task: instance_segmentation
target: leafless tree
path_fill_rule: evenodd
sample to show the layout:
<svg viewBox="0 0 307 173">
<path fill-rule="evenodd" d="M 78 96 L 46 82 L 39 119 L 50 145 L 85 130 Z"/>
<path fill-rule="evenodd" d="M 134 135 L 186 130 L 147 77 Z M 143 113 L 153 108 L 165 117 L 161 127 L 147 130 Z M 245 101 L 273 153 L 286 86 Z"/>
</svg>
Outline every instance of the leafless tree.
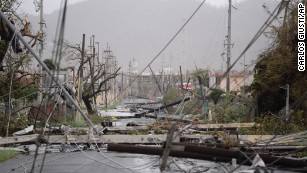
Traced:
<svg viewBox="0 0 307 173">
<path fill-rule="evenodd" d="M 82 88 L 83 88 L 81 95 L 81 98 L 85 105 L 89 114 L 93 114 L 94 112 L 91 101 L 95 96 L 102 92 L 106 91 L 110 89 L 110 87 L 106 88 L 105 87 L 105 83 L 109 81 L 119 75 L 120 68 L 117 68 L 113 73 L 109 74 L 106 75 L 105 64 L 98 64 L 94 69 L 91 61 L 95 61 L 95 54 L 94 56 L 89 54 L 89 50 L 85 50 L 84 62 L 82 63 L 86 66 L 90 66 L 91 70 L 91 72 L 85 76 L 83 78 L 83 84 Z M 66 42 L 64 45 L 64 53 L 67 61 L 72 61 L 77 62 L 77 74 L 79 75 L 83 75 L 81 71 L 81 58 L 81 54 L 82 50 L 80 44 L 76 44 L 74 45 L 70 43 Z M 75 81 L 76 85 L 78 82 L 76 77 Z M 76 86 L 76 88 L 80 87 L 81 86 Z"/>
</svg>

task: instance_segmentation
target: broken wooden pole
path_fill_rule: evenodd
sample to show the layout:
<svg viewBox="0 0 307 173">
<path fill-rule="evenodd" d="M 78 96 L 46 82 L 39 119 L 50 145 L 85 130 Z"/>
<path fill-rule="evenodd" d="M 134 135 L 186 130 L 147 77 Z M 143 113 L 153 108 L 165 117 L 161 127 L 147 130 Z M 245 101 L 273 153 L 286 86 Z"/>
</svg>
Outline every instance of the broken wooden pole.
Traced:
<svg viewBox="0 0 307 173">
<path fill-rule="evenodd" d="M 180 76 L 181 88 L 183 88 L 183 83 L 182 70 L 180 65 Z"/>
<path fill-rule="evenodd" d="M 182 100 L 177 101 L 167 105 L 161 106 L 161 107 L 149 110 L 139 113 L 135 113 L 135 116 L 133 117 L 137 118 L 140 117 L 145 116 L 146 113 L 151 113 L 159 111 L 162 109 L 164 109 L 178 104 L 183 103 L 191 99 L 189 98 L 191 97 L 188 97 Z"/>
<path fill-rule="evenodd" d="M 180 150 L 175 150 L 172 148 L 169 154 L 169 156 L 184 158 L 190 158 L 204 160 L 219 162 L 231 162 L 232 158 L 236 158 L 239 164 L 247 165 L 251 165 L 251 162 L 245 157 L 243 157 L 243 153 L 229 150 L 213 148 L 210 148 L 210 150 L 205 150 L 204 147 L 198 147 L 200 148 L 194 147 L 193 149 L 185 146 L 186 147 L 180 147 Z M 157 147 L 138 146 L 123 144 L 108 144 L 107 150 L 112 151 L 132 153 L 145 154 L 154 155 L 158 155 L 162 156 L 163 148 Z M 292 168 L 298 168 L 307 167 L 307 161 L 305 160 L 292 159 L 288 158 L 272 156 L 268 154 L 260 154 L 259 156 L 262 158 L 265 164 L 282 166 Z M 256 154 L 248 154 L 246 155 L 252 159 Z"/>
<path fill-rule="evenodd" d="M 166 147 L 163 150 L 162 163 L 160 169 L 163 172 L 165 169 L 167 165 L 165 164 L 167 164 L 167 160 L 171 150 L 173 137 L 176 129 L 176 123 L 173 123 L 171 128 L 168 133 L 166 142 L 164 147 Z"/>
<path fill-rule="evenodd" d="M 236 144 L 232 144 L 230 145 L 231 144 L 219 143 L 205 143 L 189 142 L 184 142 L 181 140 L 187 138 L 185 137 L 180 137 L 180 142 L 173 142 L 173 145 L 189 146 L 200 146 L 211 147 L 220 148 L 224 148 L 228 149 L 232 147 L 237 147 L 240 145 Z"/>
<path fill-rule="evenodd" d="M 291 159 L 283 157 L 272 156 L 269 154 L 259 154 L 259 155 L 262 159 L 267 165 L 280 165 L 286 167 L 298 168 L 299 167 L 306 167 L 307 170 L 307 160 L 301 160 Z"/>
<path fill-rule="evenodd" d="M 163 148 L 159 147 L 155 147 L 139 146 L 124 144 L 108 144 L 107 150 L 110 151 L 125 152 L 130 153 L 145 154 L 154 155 L 158 155 L 162 156 L 163 152 Z M 213 161 L 222 162 L 230 162 L 231 160 L 231 158 L 222 157 L 218 157 L 213 155 L 208 155 L 196 153 L 181 151 L 170 150 L 169 156 L 175 157 L 186 158 L 191 158 L 196 159 Z"/>
<path fill-rule="evenodd" d="M 228 149 L 216 148 L 201 146 L 185 146 L 184 151 L 196 153 L 203 154 L 213 155 L 217 156 L 233 158 L 237 158 L 238 159 L 242 157 L 242 154 L 238 151 L 236 151 Z"/>
</svg>

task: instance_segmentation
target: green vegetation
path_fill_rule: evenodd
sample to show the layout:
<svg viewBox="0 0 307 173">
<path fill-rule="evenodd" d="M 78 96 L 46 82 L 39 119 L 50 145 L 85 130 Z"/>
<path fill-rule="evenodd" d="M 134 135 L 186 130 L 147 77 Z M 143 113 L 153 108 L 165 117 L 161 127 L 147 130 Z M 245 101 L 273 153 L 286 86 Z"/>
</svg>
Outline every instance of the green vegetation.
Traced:
<svg viewBox="0 0 307 173">
<path fill-rule="evenodd" d="M 241 130 L 240 134 L 261 135 L 274 135 L 272 134 L 279 135 L 283 135 L 300 131 L 307 130 L 303 117 L 303 113 L 301 110 L 300 112 L 294 113 L 290 118 L 288 121 L 280 117 L 274 115 L 270 113 L 263 114 L 262 117 L 256 118 L 255 124 L 256 122 L 256 124 L 253 128 L 249 129 L 239 129 Z"/>
<path fill-rule="evenodd" d="M 51 59 L 46 59 L 43 61 L 45 64 L 49 69 L 50 70 L 56 70 L 56 66 Z"/>
<path fill-rule="evenodd" d="M 143 131 L 145 130 L 139 130 L 141 131 L 134 129 L 136 130 L 130 131 L 127 133 L 130 135 L 146 135 L 147 134 L 147 130 Z"/>
<path fill-rule="evenodd" d="M 10 135 L 17 131 L 18 131 L 27 127 L 28 127 L 28 124 L 31 124 L 28 121 L 26 116 L 12 116 L 10 120 L 10 125 L 8 130 L 8 134 Z M 7 117 L 6 117 L 2 114 L 0 114 L 0 136 L 6 136 L 7 127 L 8 123 L 7 124 L 8 120 Z"/>
<path fill-rule="evenodd" d="M 163 99 L 163 104 L 169 104 L 182 99 L 184 94 L 191 94 L 191 100 L 185 103 L 184 108 L 182 111 L 183 114 L 189 114 L 195 117 L 199 118 L 200 121 L 219 123 L 247 122 L 252 120 L 252 116 L 250 116 L 254 105 L 251 97 L 244 93 L 231 92 L 227 93 L 220 89 L 213 89 L 210 94 L 206 98 L 206 100 L 209 100 L 209 107 L 211 111 L 211 117 L 205 112 L 204 105 L 204 100 L 198 96 L 202 94 L 200 89 L 199 84 L 195 84 L 196 88 L 193 89 L 192 92 L 197 94 L 196 96 L 184 91 L 179 88 L 169 88 Z M 194 78 L 198 80 L 204 80 L 200 81 L 206 85 L 206 77 L 200 77 L 206 75 L 204 74 L 205 70 L 198 69 L 195 73 L 193 71 Z M 177 107 L 175 106 L 167 109 L 170 114 L 175 113 L 175 111 L 177 115 L 181 113 L 181 109 L 177 111 Z"/>
<path fill-rule="evenodd" d="M 12 150 L 0 150 L 0 163 L 5 161 L 14 157 L 18 154 L 16 151 Z"/>
<path fill-rule="evenodd" d="M 230 93 L 226 93 L 226 95 L 220 98 L 217 99 L 221 100 L 218 103 L 211 106 L 212 121 L 216 123 L 226 123 L 243 122 L 247 122 L 252 120 L 250 114 L 251 116 L 253 104 L 251 98 L 245 95 L 241 94 L 239 95 L 235 92 L 228 92 Z"/>
<path fill-rule="evenodd" d="M 84 119 L 85 118 L 81 117 L 80 121 L 72 120 L 67 122 L 68 125 L 72 127 L 87 127 L 88 125 Z M 89 118 L 92 122 L 94 124 L 99 124 L 106 119 L 102 117 L 97 115 L 92 115 L 90 116 L 89 117 Z"/>
<path fill-rule="evenodd" d="M 213 102 L 215 105 L 217 104 L 221 97 L 221 95 L 225 93 L 222 89 L 216 88 L 217 89 L 213 89 L 209 96 L 209 97 Z"/>
<path fill-rule="evenodd" d="M 179 88 L 175 88 L 171 87 L 173 88 L 168 88 L 167 92 L 164 95 L 162 102 L 166 105 L 172 103 L 181 99 L 182 99 L 180 95 L 180 90 Z M 170 114 L 171 113 L 175 112 L 176 109 L 173 107 L 169 107 L 171 108 L 167 108 L 167 110 Z"/>
<path fill-rule="evenodd" d="M 306 151 L 302 151 L 297 153 L 297 157 L 300 158 L 307 157 L 307 151 L 305 150 Z"/>
<path fill-rule="evenodd" d="M 255 74 L 253 83 L 248 89 L 258 104 L 259 113 L 272 112 L 276 114 L 285 106 L 285 97 L 280 92 L 280 88 L 288 84 L 290 85 L 290 103 L 295 112 L 303 111 L 303 116 L 307 121 L 307 108 L 306 89 L 307 83 L 306 72 L 299 72 L 297 69 L 297 30 L 297 3 L 290 3 L 289 9 L 290 11 L 289 15 L 285 23 L 280 27 L 273 27 L 273 31 L 275 39 L 274 43 L 272 43 L 266 51 L 261 54 L 255 68 Z"/>
<path fill-rule="evenodd" d="M 82 117 L 80 121 L 73 120 L 68 122 L 68 125 L 72 127 L 87 127 L 87 123 L 86 122 Z"/>
<path fill-rule="evenodd" d="M 306 72 L 299 72 L 297 69 L 297 21 L 297 4 L 291 1 L 287 19 L 283 25 L 279 27 L 272 26 L 273 31 L 271 36 L 276 39 L 269 48 L 260 55 L 254 69 L 255 74 L 252 84 L 244 89 L 245 93 L 230 92 L 226 93 L 220 89 L 213 89 L 210 94 L 206 97 L 211 103 L 209 107 L 211 111 L 211 122 L 218 123 L 226 123 L 255 121 L 257 125 L 251 129 L 241 129 L 241 134 L 257 134 L 261 135 L 272 134 L 276 134 L 281 135 L 300 131 L 307 130 L 307 77 Z M 35 123 L 34 120 L 29 120 L 26 115 L 17 116 L 15 112 L 10 112 L 10 103 L 15 107 L 25 107 L 38 98 L 38 82 L 39 76 L 20 69 L 26 69 L 26 64 L 32 58 L 30 54 L 19 55 L 18 58 L 6 51 L 8 47 L 6 40 L 0 40 L 0 52 L 7 52 L 7 64 L 0 76 L 0 90 L 1 102 L 4 106 L 4 113 L 0 115 L 0 135 L 5 136 L 9 113 L 13 115 L 10 119 L 10 123 L 9 134 L 26 127 L 30 124 L 36 124 L 36 128 L 45 126 L 45 119 Z M 203 121 L 209 122 L 208 116 L 204 110 L 204 101 L 200 87 L 196 88 L 191 91 L 194 95 L 175 86 L 170 86 L 163 98 L 163 103 L 168 104 L 178 101 L 183 100 L 187 95 L 191 95 L 191 100 L 184 103 L 183 109 L 178 109 L 179 105 L 167 108 L 168 114 L 191 114 Z M 99 124 L 103 121 L 113 121 L 112 117 L 104 117 L 98 116 L 96 110 L 92 109 L 91 101 L 94 95 L 102 91 L 103 82 L 97 91 L 93 92 L 91 84 L 84 84 L 83 100 L 90 115 L 89 117 L 94 124 Z M 195 86 L 199 86 L 199 82 L 208 88 L 209 80 L 208 70 L 200 69 L 196 69 L 191 75 L 191 83 Z M 281 111 L 285 106 L 285 96 L 280 91 L 287 83 L 290 87 L 290 116 L 283 116 Z M 153 129 L 156 134 L 165 133 L 170 127 L 170 122 L 163 123 L 158 121 Z M 86 127 L 87 124 L 83 118 L 79 121 L 69 120 L 68 125 L 72 127 Z M 50 58 L 43 61 L 50 70 L 55 70 L 56 66 Z M 14 151 L 4 151 L 8 153 L 0 153 L 0 159 L 5 159 L 14 156 Z M 102 69 L 94 78 L 93 82 L 97 82 L 104 75 Z M 121 103 L 118 99 L 105 109 L 113 109 Z M 54 125 L 62 124 L 63 118 L 60 123 L 51 119 L 47 124 Z M 133 131 L 129 134 L 141 134 L 146 133 L 143 131 Z M 117 70 L 108 81 L 118 75 Z M 253 108 L 258 117 L 254 118 Z M 17 105 L 24 101 L 26 105 Z M 14 1 L 8 6 L 10 9 Z M 13 91 L 9 94 L 8 95 L 8 91 Z M 152 87 L 150 83 L 148 88 Z"/>
<path fill-rule="evenodd" d="M 1 135 L 6 132 L 6 126 L 9 119 L 9 116 L 18 118 L 16 114 L 23 108 L 25 108 L 37 99 L 39 89 L 37 84 L 38 82 L 38 75 L 30 70 L 24 70 L 29 68 L 28 64 L 31 58 L 28 52 L 19 53 L 18 56 L 9 49 L 9 42 L 13 33 L 8 33 L 9 30 L 6 25 L 1 26 L 0 38 L 1 36 L 0 53 L 0 65 L 6 67 L 0 70 L 4 70 L 0 74 L 0 90 L 1 102 L 0 123 Z M 7 12 L 14 13 L 19 3 L 15 0 L 5 1 L 6 2 L 1 1 L 1 6 L 0 8 L 2 12 Z M 15 127 L 10 127 L 9 133 L 20 128 L 17 124 Z M 23 128 L 25 125 L 23 123 Z M 14 125 L 14 123 L 11 124 Z"/>
<path fill-rule="evenodd" d="M 203 104 L 203 100 L 202 100 L 197 97 L 190 97 L 192 98 L 188 101 L 184 103 L 184 105 L 183 109 L 178 109 L 179 104 L 172 107 L 167 108 L 168 113 L 171 114 L 179 115 L 180 113 L 185 114 L 191 114 L 193 115 L 202 113 Z M 189 94 L 189 93 L 176 87 L 171 87 L 173 88 L 169 88 L 164 96 L 162 101 L 165 105 L 176 102 L 177 101 L 183 100 L 184 96 L 185 93 L 185 95 Z M 199 94 L 197 90 L 191 92 L 197 92 L 198 96 Z"/>
<path fill-rule="evenodd" d="M 94 115 L 90 115 L 89 118 L 93 124 L 99 124 L 104 121 L 114 121 L 114 118 L 113 118 L 109 116 L 101 116 L 93 114 Z M 67 124 L 72 127 L 86 127 L 88 126 L 86 122 L 83 117 L 82 117 L 80 121 L 73 120 L 68 122 Z"/>
<path fill-rule="evenodd" d="M 105 107 L 102 109 L 106 110 L 115 109 L 116 107 L 117 106 L 121 104 L 121 101 L 120 100 L 116 100 L 112 102 L 113 103 L 107 106 L 109 107 L 105 108 Z"/>
<path fill-rule="evenodd" d="M 194 80 L 194 85 L 198 85 L 199 84 L 198 77 L 200 77 L 202 83 L 205 87 L 209 87 L 209 70 L 201 69 L 198 69 L 194 70 L 191 74 L 191 78 L 193 82 Z"/>
<path fill-rule="evenodd" d="M 102 116 L 96 115 L 92 115 L 91 114 L 90 119 L 94 124 L 99 124 L 104 121 L 115 121 L 113 120 L 115 119 L 110 116 Z"/>
<path fill-rule="evenodd" d="M 10 85 L 11 83 L 11 78 L 5 78 L 2 76 L 0 76 L 0 96 L 1 94 L 3 100 L 6 101 L 10 100 L 9 99 L 9 91 L 16 91 L 11 93 L 11 98 L 14 98 L 15 100 L 22 99 L 27 99 L 27 101 L 31 102 L 38 98 L 38 88 L 34 83 L 33 79 L 32 78 L 22 77 L 18 77 L 16 73 L 15 75 L 11 75 L 13 76 L 12 81 L 12 85 Z"/>
</svg>

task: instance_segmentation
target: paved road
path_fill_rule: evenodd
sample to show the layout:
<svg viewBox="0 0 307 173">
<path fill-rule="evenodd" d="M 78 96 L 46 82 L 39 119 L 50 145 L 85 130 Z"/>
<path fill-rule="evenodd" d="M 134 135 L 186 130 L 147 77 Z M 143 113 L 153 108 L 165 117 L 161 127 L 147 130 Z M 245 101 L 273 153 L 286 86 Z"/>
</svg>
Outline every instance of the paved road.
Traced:
<svg viewBox="0 0 307 173">
<path fill-rule="evenodd" d="M 66 172 L 74 173 L 80 173 L 87 172 L 85 173 L 106 172 L 114 173 L 135 172 L 159 172 L 158 169 L 148 167 L 154 164 L 159 164 L 156 162 L 159 157 L 154 156 L 127 154 L 104 152 L 90 151 L 85 152 L 80 152 L 58 153 L 47 153 L 42 173 L 68 173 Z M 8 161 L 4 163 L 0 164 L 0 173 L 9 172 L 13 172 L 11 173 L 30 171 L 33 164 L 34 155 L 25 156 L 21 155 L 16 158 Z M 42 162 L 43 154 L 40 154 L 37 159 L 35 168 L 35 172 L 40 172 Z M 110 161 L 113 160 L 114 162 Z"/>
<path fill-rule="evenodd" d="M 153 156 L 136 154 L 109 152 L 104 151 L 100 152 L 94 151 L 89 151 L 83 152 L 77 151 L 79 152 L 55 153 L 48 153 L 45 158 L 43 169 L 42 173 L 127 173 L 160 173 L 159 166 L 159 156 Z M 221 164 L 205 161 L 190 159 L 169 158 L 170 167 L 168 172 L 172 172 L 176 173 L 183 172 L 206 172 L 206 170 L 209 172 L 225 172 L 224 168 L 220 166 Z M 0 173 L 19 173 L 30 172 L 33 162 L 34 155 L 20 155 L 15 158 L 0 164 Z M 42 162 L 43 154 L 39 154 L 36 160 L 35 172 L 40 172 Z M 216 167 L 208 171 L 209 167 Z M 246 167 L 242 167 L 238 170 L 246 169 Z M 278 173 L 283 171 L 274 171 Z M 225 164 L 226 168 L 229 165 Z"/>
</svg>

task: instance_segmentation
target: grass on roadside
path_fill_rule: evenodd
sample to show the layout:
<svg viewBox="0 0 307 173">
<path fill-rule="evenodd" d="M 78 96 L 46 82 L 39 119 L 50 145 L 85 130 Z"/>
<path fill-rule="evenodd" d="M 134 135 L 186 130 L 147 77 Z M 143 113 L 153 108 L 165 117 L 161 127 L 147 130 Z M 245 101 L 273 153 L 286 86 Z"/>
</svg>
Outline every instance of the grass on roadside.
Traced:
<svg viewBox="0 0 307 173">
<path fill-rule="evenodd" d="M 109 104 L 107 108 L 105 107 L 101 108 L 104 110 L 116 109 L 116 105 L 117 106 L 121 104 L 121 101 L 120 100 L 117 100 L 113 101 L 110 105 Z"/>
<path fill-rule="evenodd" d="M 82 118 L 81 117 L 80 121 L 72 120 L 74 121 L 69 121 L 67 124 L 72 127 L 87 127 L 87 125 L 86 121 Z"/>
<path fill-rule="evenodd" d="M 14 157 L 18 154 L 16 151 L 12 150 L 0 150 L 0 162 L 3 162 Z"/>
<path fill-rule="evenodd" d="M 90 115 L 89 118 L 91 120 L 94 125 L 99 124 L 104 121 L 111 121 L 112 119 L 112 117 L 104 117 L 96 115 Z M 86 122 L 82 117 L 80 121 L 73 120 L 68 122 L 67 121 L 67 125 L 68 125 L 72 127 L 88 127 L 87 123 Z"/>
</svg>

